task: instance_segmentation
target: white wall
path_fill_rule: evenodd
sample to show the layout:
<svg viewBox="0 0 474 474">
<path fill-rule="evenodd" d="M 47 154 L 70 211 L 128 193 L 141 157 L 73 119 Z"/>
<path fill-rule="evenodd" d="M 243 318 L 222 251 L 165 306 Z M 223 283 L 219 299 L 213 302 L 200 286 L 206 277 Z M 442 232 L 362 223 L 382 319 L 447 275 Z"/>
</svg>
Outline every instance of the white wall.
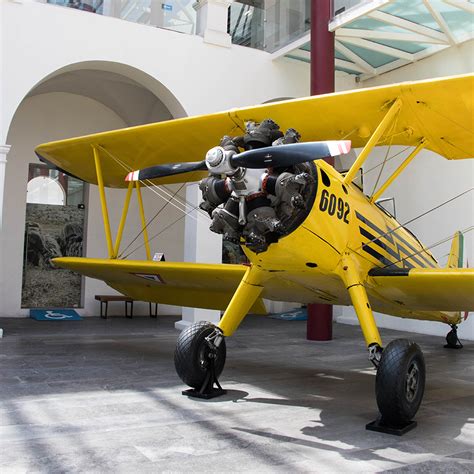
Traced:
<svg viewBox="0 0 474 474">
<path fill-rule="evenodd" d="M 9 156 L 7 184 L 5 189 L 7 217 L 0 231 L 9 239 L 3 247 L 8 260 L 0 271 L 5 282 L 0 303 L 0 316 L 17 316 L 26 314 L 20 308 L 23 229 L 25 209 L 26 171 L 35 145 L 45 141 L 126 126 L 123 118 L 94 100 L 69 94 L 57 95 L 53 93 L 30 97 L 20 106 L 23 99 L 40 83 L 45 91 L 51 92 L 53 81 L 45 88 L 45 82 L 65 72 L 94 70 L 116 73 L 145 87 L 163 102 L 174 117 L 205 113 L 262 102 L 278 97 L 307 95 L 309 88 L 308 65 L 285 60 L 273 62 L 267 53 L 238 46 L 226 48 L 204 43 L 202 37 L 190 36 L 61 7 L 33 2 L 18 2 L 0 1 L 0 50 L 3 55 L 3 73 L 0 77 L 0 144 L 7 142 L 13 146 Z M 87 255 L 101 257 L 106 255 L 96 187 L 91 186 L 90 196 Z M 160 236 L 152 251 L 164 250 L 168 260 L 183 260 L 183 219 Z M 96 302 L 91 299 L 95 293 L 106 291 L 101 282 L 86 280 L 85 314 L 97 314 Z M 108 194 L 113 229 L 117 225 L 122 201 L 115 197 L 123 191 L 110 190 Z M 169 205 L 167 211 L 160 215 L 159 226 L 164 226 L 182 214 Z M 157 199 L 149 189 L 145 194 L 145 206 L 150 216 L 156 207 Z M 130 215 L 134 231 L 138 228 L 138 214 L 131 209 Z M 143 252 L 130 256 L 141 259 Z M 169 313 L 177 309 L 160 309 Z"/>
<path fill-rule="evenodd" d="M 305 96 L 309 90 L 308 68 L 306 64 L 292 61 L 272 61 L 269 54 L 248 48 L 236 46 L 226 48 L 204 43 L 201 37 L 186 35 L 71 9 L 33 2 L 27 3 L 0 2 L 3 12 L 3 23 L 0 32 L 4 45 L 4 75 L 0 88 L 5 102 L 2 111 L 4 130 L 8 128 L 9 122 L 20 102 L 35 85 L 60 69 L 81 62 L 91 62 L 90 67 L 103 68 L 103 62 L 116 62 L 105 67 L 120 73 L 125 69 L 131 74 L 137 74 L 135 80 L 148 88 L 160 98 L 175 117 L 185 109 L 187 116 L 263 102 L 276 97 L 289 96 Z"/>
<path fill-rule="evenodd" d="M 395 197 L 396 201 L 397 219 L 403 223 L 438 205 L 462 192 L 474 188 L 474 160 L 465 160 L 449 161 L 429 151 L 422 151 L 385 193 L 383 197 Z M 470 41 L 415 63 L 363 82 L 362 87 L 368 87 L 405 81 L 419 80 L 452 75 L 472 73 L 474 69 L 474 41 Z M 453 235 L 455 231 L 470 228 L 474 223 L 474 193 L 471 192 L 461 198 L 408 225 L 408 226 L 427 247 Z M 448 329 L 445 324 L 402 319 L 377 314 L 378 324 L 382 327 L 439 335 L 446 335 Z M 474 231 L 465 234 L 465 265 L 468 260 L 470 268 L 474 265 Z M 368 171 L 383 160 L 388 147 L 380 147 L 373 153 L 364 167 Z M 431 250 L 442 266 L 446 264 L 451 242 L 447 242 Z M 474 315 L 461 325 L 459 331 L 460 337 L 467 339 L 474 339 Z M 371 194 L 379 171 L 375 170 L 364 176 L 364 186 L 366 194 Z M 401 156 L 387 163 L 382 176 L 382 180 L 390 175 L 401 162 Z M 342 317 L 338 320 L 356 323 L 355 315 L 352 308 L 344 308 Z M 389 156 L 396 154 L 402 148 L 393 146 Z"/>
<path fill-rule="evenodd" d="M 86 97 L 64 93 L 48 93 L 26 99 L 19 108 L 12 123 L 8 137 L 8 141 L 12 146 L 6 170 L 5 202 L 4 225 L 7 230 L 4 245 L 4 270 L 6 277 L 0 296 L 0 315 L 5 316 L 17 316 L 26 315 L 29 311 L 20 309 L 22 276 L 23 247 L 26 201 L 26 189 L 28 177 L 28 164 L 38 162 L 33 150 L 36 144 L 71 136 L 90 133 L 124 126 L 124 121 L 112 111 L 101 104 Z M 99 258 L 106 256 L 106 247 L 97 186 L 89 186 L 87 230 L 87 256 Z M 183 260 L 184 220 L 181 220 L 163 233 L 151 243 L 152 252 L 159 251 L 165 253 L 167 260 Z M 85 315 L 98 315 L 98 304 L 94 299 L 94 294 L 113 293 L 105 283 L 96 280 L 85 278 L 85 308 L 81 313 Z M 114 235 L 120 217 L 125 191 L 108 189 L 107 195 L 112 231 Z M 141 226 L 135 195 L 132 200 L 123 238 L 124 245 L 130 242 L 139 231 Z M 150 237 L 166 227 L 183 213 L 170 205 L 149 228 Z M 152 190 L 143 190 L 144 204 L 147 216 L 150 217 L 166 202 L 154 194 Z M 180 314 L 180 309 L 172 307 L 159 307 L 160 312 L 168 314 Z M 142 247 L 129 258 L 145 259 L 145 252 Z M 148 309 L 146 305 L 137 306 L 137 313 L 144 312 Z M 138 239 L 129 250 L 141 245 L 143 239 Z"/>
</svg>

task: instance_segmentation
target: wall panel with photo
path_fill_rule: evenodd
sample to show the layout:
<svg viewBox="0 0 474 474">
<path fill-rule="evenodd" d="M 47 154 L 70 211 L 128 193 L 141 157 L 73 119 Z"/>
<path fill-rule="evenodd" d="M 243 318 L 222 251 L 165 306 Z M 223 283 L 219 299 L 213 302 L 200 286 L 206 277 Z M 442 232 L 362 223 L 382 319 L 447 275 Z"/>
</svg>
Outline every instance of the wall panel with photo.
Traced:
<svg viewBox="0 0 474 474">
<path fill-rule="evenodd" d="M 85 187 L 83 182 L 40 164 L 30 164 L 28 181 L 25 226 L 22 302 L 22 308 L 77 308 L 82 306 L 82 277 L 77 273 L 55 267 L 53 259 L 57 257 L 79 257 L 83 255 L 85 216 L 85 207 L 84 203 Z"/>
</svg>

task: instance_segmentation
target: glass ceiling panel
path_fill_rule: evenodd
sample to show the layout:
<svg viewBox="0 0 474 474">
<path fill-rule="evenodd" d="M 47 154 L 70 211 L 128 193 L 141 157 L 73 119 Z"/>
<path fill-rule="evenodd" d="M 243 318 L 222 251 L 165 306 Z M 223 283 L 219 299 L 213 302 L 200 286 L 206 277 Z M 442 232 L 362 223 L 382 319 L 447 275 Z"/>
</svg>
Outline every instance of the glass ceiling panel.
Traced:
<svg viewBox="0 0 474 474">
<path fill-rule="evenodd" d="M 292 59 L 298 60 L 301 61 L 308 63 L 310 63 L 310 60 L 307 59 L 290 53 L 291 54 L 286 54 L 285 57 Z"/>
<path fill-rule="evenodd" d="M 340 59 L 348 61 L 351 61 L 348 58 L 338 51 L 336 49 L 335 53 L 335 57 L 336 59 Z"/>
<path fill-rule="evenodd" d="M 360 38 L 360 45 L 365 41 L 369 41 L 375 44 L 392 48 L 401 52 L 416 54 L 424 51 L 428 54 L 433 54 L 441 48 L 436 44 L 423 42 L 422 38 L 418 37 L 422 41 L 400 41 L 394 33 L 402 34 L 407 38 L 413 38 L 418 31 L 417 25 L 421 26 L 419 34 L 423 36 L 424 29 L 428 28 L 438 33 L 444 33 L 443 29 L 436 20 L 436 13 L 443 18 L 457 43 L 464 41 L 474 36 L 474 15 L 470 12 L 444 2 L 444 0 L 430 0 L 428 6 L 435 11 L 433 16 L 423 0 L 391 0 L 389 3 L 375 10 L 392 16 L 391 20 L 388 16 L 387 21 L 393 20 L 397 24 L 397 19 L 409 21 L 413 24 L 403 29 L 403 21 L 401 26 L 372 18 L 367 14 L 335 27 L 340 32 L 336 37 L 344 46 L 376 69 L 394 63 L 393 69 L 401 64 L 395 51 L 393 56 L 384 52 L 377 51 L 349 43 L 349 35 L 355 43 L 356 38 Z M 448 36 L 435 34 L 435 38 L 445 47 L 449 47 L 449 41 Z M 337 70 L 352 74 L 361 75 L 359 71 L 352 70 L 344 63 L 344 67 L 336 66 Z M 353 63 L 346 55 L 336 50 L 334 58 Z M 360 30 L 368 30 L 369 33 L 350 33 L 343 31 L 351 29 Z M 308 43 L 300 47 L 301 51 L 309 52 L 312 44 Z M 465 3 L 474 4 L 473 0 Z M 398 39 L 383 39 L 394 37 Z M 370 34 L 374 31 L 378 34 Z M 291 55 L 296 58 L 296 54 Z"/>
<path fill-rule="evenodd" d="M 393 56 L 386 55 L 386 54 L 370 50 L 344 42 L 342 38 L 338 40 L 346 46 L 346 47 L 359 56 L 373 67 L 377 68 L 385 65 L 395 60 Z"/>
<path fill-rule="evenodd" d="M 424 5 L 422 0 L 398 0 L 397 2 L 388 4 L 380 8 L 380 11 L 405 19 L 414 23 L 417 23 L 437 31 L 441 31 L 438 24 Z"/>
<path fill-rule="evenodd" d="M 375 19 L 364 17 L 362 17 L 347 24 L 343 28 L 354 29 L 361 29 L 368 30 L 381 31 L 401 33 L 406 33 L 407 30 Z"/>
<path fill-rule="evenodd" d="M 466 32 L 473 33 L 474 31 L 474 20 L 473 15 L 463 10 L 453 7 L 438 0 L 434 0 L 433 4 L 447 23 L 449 27 L 454 34 L 466 34 Z"/>
<path fill-rule="evenodd" d="M 425 50 L 429 45 L 424 45 L 420 43 L 401 41 L 394 40 L 390 40 L 372 39 L 372 41 L 379 44 L 384 45 L 406 52 L 411 53 L 416 53 Z"/>
<path fill-rule="evenodd" d="M 336 66 L 335 70 L 340 71 L 348 73 L 352 75 L 360 75 L 361 73 L 359 71 L 355 71 L 351 69 L 347 69 L 347 68 Z"/>
</svg>

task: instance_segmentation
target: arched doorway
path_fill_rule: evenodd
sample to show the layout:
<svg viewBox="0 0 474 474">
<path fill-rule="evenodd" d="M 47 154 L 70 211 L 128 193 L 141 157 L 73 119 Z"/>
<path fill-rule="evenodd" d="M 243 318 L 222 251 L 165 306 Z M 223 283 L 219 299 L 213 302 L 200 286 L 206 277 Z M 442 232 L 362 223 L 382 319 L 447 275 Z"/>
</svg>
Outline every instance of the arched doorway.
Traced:
<svg viewBox="0 0 474 474">
<path fill-rule="evenodd" d="M 64 255 L 80 254 L 95 257 L 105 256 L 97 190 L 95 186 L 89 187 L 50 170 L 32 176 L 31 167 L 41 167 L 33 151 L 36 145 L 53 140 L 181 117 L 185 113 L 178 100 L 160 83 L 146 74 L 128 66 L 115 63 L 89 62 L 69 66 L 51 74 L 29 92 L 16 111 L 9 130 L 7 141 L 12 147 L 8 157 L 6 172 L 4 211 L 5 246 L 3 271 L 5 276 L 3 311 L 4 315 L 22 314 L 20 308 L 45 307 L 86 307 L 85 315 L 95 312 L 93 294 L 106 290 L 103 283 L 92 280 L 73 282 L 70 278 L 61 283 L 60 271 L 50 264 L 52 257 Z M 168 248 L 158 239 L 156 246 L 175 258 L 182 258 L 183 230 L 176 229 L 182 222 L 173 228 L 178 237 L 170 240 Z M 119 219 L 123 190 L 108 190 L 109 208 L 113 227 Z M 123 241 L 132 240 L 139 226 L 138 212 L 133 212 L 133 201 Z M 34 266 L 35 276 L 28 279 L 33 288 L 28 292 L 29 298 L 25 300 L 25 273 Z M 156 207 L 156 195 L 144 192 L 145 207 Z M 173 220 L 173 209 L 171 205 L 161 222 Z M 66 247 L 63 241 L 69 236 L 76 244 Z M 26 245 L 29 238 L 30 247 L 37 245 L 36 257 Z M 64 295 L 56 289 L 67 287 L 68 291 Z M 141 258 L 139 249 L 134 257 Z"/>
</svg>

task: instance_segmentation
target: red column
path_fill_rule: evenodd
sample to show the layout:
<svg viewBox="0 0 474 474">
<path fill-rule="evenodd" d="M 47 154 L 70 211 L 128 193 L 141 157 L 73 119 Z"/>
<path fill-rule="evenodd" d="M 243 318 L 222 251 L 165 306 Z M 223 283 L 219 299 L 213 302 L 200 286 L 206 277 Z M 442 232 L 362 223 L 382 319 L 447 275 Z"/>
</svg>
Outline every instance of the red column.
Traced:
<svg viewBox="0 0 474 474">
<path fill-rule="evenodd" d="M 311 95 L 316 95 L 334 92 L 335 85 L 334 80 L 334 33 L 328 31 L 328 26 L 332 16 L 332 0 L 312 0 L 311 9 Z"/>
<path fill-rule="evenodd" d="M 334 33 L 328 31 L 328 26 L 332 16 L 333 4 L 333 0 L 312 0 L 311 7 L 311 95 L 315 95 L 334 92 L 335 84 L 334 55 Z M 308 304 L 307 337 L 308 340 L 324 341 L 332 339 L 332 305 L 320 304 Z M 334 158 L 326 160 L 332 165 L 334 165 Z"/>
</svg>

